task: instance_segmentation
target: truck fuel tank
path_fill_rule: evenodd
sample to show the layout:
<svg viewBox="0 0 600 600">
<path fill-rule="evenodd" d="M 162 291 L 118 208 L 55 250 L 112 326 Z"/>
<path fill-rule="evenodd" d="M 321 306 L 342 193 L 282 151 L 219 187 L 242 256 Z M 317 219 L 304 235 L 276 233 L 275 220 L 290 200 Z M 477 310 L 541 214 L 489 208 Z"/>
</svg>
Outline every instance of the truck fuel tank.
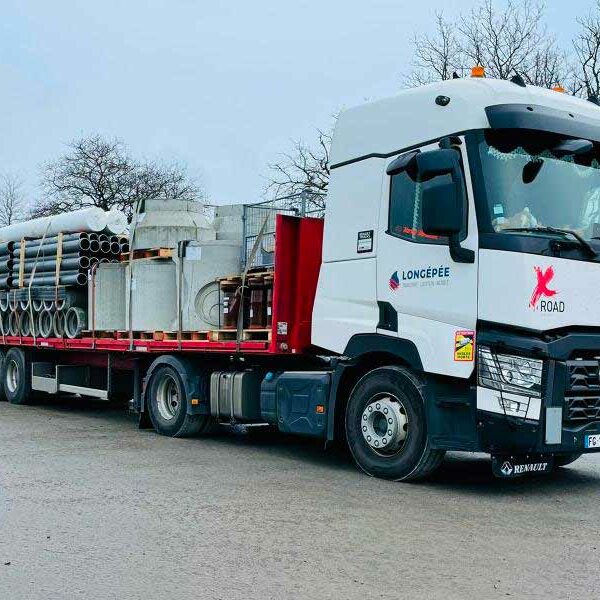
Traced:
<svg viewBox="0 0 600 600">
<path fill-rule="evenodd" d="M 210 398 L 211 414 L 215 417 L 229 421 L 261 421 L 260 398 L 260 388 L 264 373 L 260 371 L 218 371 L 211 374 L 210 385 Z"/>
</svg>

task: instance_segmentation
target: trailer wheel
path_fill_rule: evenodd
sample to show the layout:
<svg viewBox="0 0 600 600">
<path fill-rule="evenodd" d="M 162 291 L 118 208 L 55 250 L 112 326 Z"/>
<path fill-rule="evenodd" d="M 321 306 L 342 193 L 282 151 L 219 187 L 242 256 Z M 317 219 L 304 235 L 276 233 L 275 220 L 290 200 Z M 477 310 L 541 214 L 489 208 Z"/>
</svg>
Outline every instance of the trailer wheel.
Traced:
<svg viewBox="0 0 600 600">
<path fill-rule="evenodd" d="M 5 361 L 6 353 L 4 350 L 0 350 L 0 374 L 2 374 L 3 370 L 3 366 Z M 6 395 L 4 391 L 4 386 L 0 384 L 0 401 L 6 401 L 7 399 Z"/>
<path fill-rule="evenodd" d="M 358 466 L 369 475 L 399 481 L 408 481 L 423 478 L 433 472 L 441 463 L 445 452 L 432 449 L 429 443 L 427 432 L 424 399 L 421 391 L 423 384 L 412 372 L 405 368 L 396 366 L 389 366 L 375 369 L 361 378 L 352 391 L 346 410 L 346 435 L 350 450 Z"/>
<path fill-rule="evenodd" d="M 199 433 L 208 427 L 209 416 L 202 415 L 191 415 L 187 413 L 187 401 L 185 387 L 177 370 L 167 364 L 157 368 L 150 378 L 146 395 L 151 420 L 155 430 L 162 435 L 173 437 L 189 437 Z"/>
<path fill-rule="evenodd" d="M 11 348 L 6 354 L 2 367 L 2 385 L 3 391 L 9 403 L 17 405 L 29 404 L 31 397 L 31 379 L 30 364 L 26 354 L 20 348 Z"/>
<path fill-rule="evenodd" d="M 581 452 L 576 454 L 571 454 L 555 455 L 554 459 L 554 463 L 556 467 L 563 467 L 571 464 L 580 458 L 582 456 Z"/>
</svg>

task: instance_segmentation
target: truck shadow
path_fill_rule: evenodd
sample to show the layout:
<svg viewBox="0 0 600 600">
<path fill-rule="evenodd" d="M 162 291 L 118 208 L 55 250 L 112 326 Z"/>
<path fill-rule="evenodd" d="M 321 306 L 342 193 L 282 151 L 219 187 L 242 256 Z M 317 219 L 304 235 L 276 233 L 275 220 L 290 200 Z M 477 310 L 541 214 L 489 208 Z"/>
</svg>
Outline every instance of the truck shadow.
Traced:
<svg viewBox="0 0 600 600">
<path fill-rule="evenodd" d="M 448 453 L 439 469 L 428 479 L 410 484 L 416 486 L 465 494 L 487 494 L 491 496 L 512 496 L 525 495 L 529 497 L 573 494 L 593 490 L 596 494 L 600 488 L 600 456 L 589 459 L 583 458 L 568 467 L 556 469 L 551 475 L 529 475 L 514 479 L 499 479 L 493 476 L 490 457 L 484 454 L 462 453 Z M 260 460 L 260 453 L 283 460 L 299 461 L 316 468 L 333 470 L 345 476 L 360 478 L 365 477 L 355 465 L 353 459 L 345 445 L 337 444 L 325 446 L 322 440 L 284 434 L 271 429 L 255 428 L 229 428 L 223 427 L 207 438 L 193 438 L 185 441 L 191 444 L 210 444 L 229 448 L 233 452 L 237 449 L 252 450 L 258 455 L 255 460 Z M 85 415 L 86 419 L 100 420 L 120 426 L 137 428 L 137 420 L 123 405 L 111 404 L 66 397 L 48 398 L 36 403 L 36 408 L 48 412 Z M 158 435 L 150 430 L 143 430 L 149 435 Z M 391 483 L 382 481 L 383 485 Z"/>
<path fill-rule="evenodd" d="M 542 496 L 547 498 L 549 494 L 561 495 L 585 492 L 587 490 L 597 493 L 600 488 L 600 465 L 590 468 L 590 463 L 583 458 L 569 466 L 555 469 L 551 474 L 532 474 L 512 479 L 498 479 L 492 473 L 490 456 L 481 454 L 459 453 L 448 453 L 438 471 L 422 484 L 441 489 L 451 489 L 465 493 L 518 496 L 525 495 L 529 497 Z"/>
<path fill-rule="evenodd" d="M 410 485 L 465 494 L 509 496 L 525 495 L 529 497 L 572 494 L 589 490 L 597 493 L 600 488 L 600 460 L 597 466 L 583 458 L 569 467 L 556 469 L 552 474 L 540 475 L 533 474 L 513 479 L 498 479 L 492 473 L 491 458 L 485 454 L 462 453 L 448 453 L 439 469 L 426 480 L 412 483 Z M 366 477 L 356 466 L 350 453 L 346 447 L 338 444 L 324 447 L 322 441 L 282 434 L 274 431 L 245 434 L 222 430 L 210 439 L 215 443 L 226 445 L 233 449 L 241 446 L 284 459 L 304 462 L 314 466 L 333 470 L 359 478 Z M 383 485 L 395 483 L 380 481 Z"/>
</svg>

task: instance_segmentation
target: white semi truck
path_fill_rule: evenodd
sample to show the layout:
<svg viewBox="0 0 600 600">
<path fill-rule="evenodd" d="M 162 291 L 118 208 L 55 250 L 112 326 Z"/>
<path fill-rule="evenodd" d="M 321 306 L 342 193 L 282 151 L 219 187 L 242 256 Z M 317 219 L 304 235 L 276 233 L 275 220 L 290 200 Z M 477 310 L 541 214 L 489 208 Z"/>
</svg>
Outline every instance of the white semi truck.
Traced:
<svg viewBox="0 0 600 600">
<path fill-rule="evenodd" d="M 272 334 L 267 342 L 182 341 L 122 340 L 46 340 L 43 348 L 38 341 L 6 338 L 3 377 L 5 393 L 12 402 L 27 402 L 31 389 L 60 391 L 59 369 L 71 376 L 82 360 L 108 372 L 103 397 L 110 397 L 113 371 L 131 372 L 133 403 L 142 421 L 165 435 L 205 434 L 214 423 L 269 423 L 283 431 L 346 441 L 358 466 L 370 475 L 396 480 L 420 479 L 438 468 L 446 451 L 489 452 L 495 474 L 504 478 L 570 464 L 582 454 L 600 451 L 600 107 L 594 102 L 524 84 L 518 76 L 509 81 L 473 78 L 434 83 L 342 112 L 334 132 L 324 228 L 313 219 L 277 218 Z M 78 391 L 99 396 L 89 387 Z"/>
</svg>

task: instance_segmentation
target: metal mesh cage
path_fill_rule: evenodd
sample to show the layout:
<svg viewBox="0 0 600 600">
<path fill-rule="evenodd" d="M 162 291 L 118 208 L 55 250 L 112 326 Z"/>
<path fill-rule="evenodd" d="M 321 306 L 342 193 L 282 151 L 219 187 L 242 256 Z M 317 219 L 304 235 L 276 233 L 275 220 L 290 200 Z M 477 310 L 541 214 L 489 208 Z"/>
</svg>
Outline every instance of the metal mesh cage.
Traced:
<svg viewBox="0 0 600 600">
<path fill-rule="evenodd" d="M 301 193 L 274 199 L 254 204 L 244 205 L 243 220 L 244 241 L 243 256 L 243 262 L 245 266 L 251 254 L 262 227 L 266 220 L 265 228 L 255 255 L 249 267 L 273 266 L 274 260 L 275 234 L 275 220 L 277 214 L 285 214 L 295 216 L 308 216 L 316 218 L 323 218 L 325 207 L 325 195 L 308 192 Z"/>
</svg>

